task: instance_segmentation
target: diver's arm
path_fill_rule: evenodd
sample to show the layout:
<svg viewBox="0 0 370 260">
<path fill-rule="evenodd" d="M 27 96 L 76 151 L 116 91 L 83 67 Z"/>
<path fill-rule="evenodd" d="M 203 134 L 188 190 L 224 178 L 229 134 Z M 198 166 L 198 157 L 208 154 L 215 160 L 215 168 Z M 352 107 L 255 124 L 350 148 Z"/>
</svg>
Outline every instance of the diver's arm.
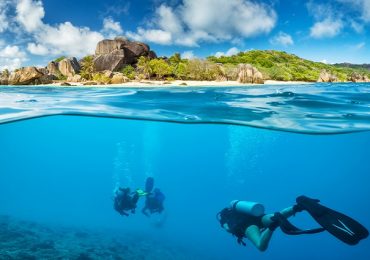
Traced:
<svg viewBox="0 0 370 260">
<path fill-rule="evenodd" d="M 261 232 L 259 227 L 255 225 L 252 225 L 248 227 L 245 232 L 245 235 L 255 246 L 257 248 L 262 252 L 267 250 L 269 243 L 273 233 L 273 231 L 268 228 Z"/>
</svg>

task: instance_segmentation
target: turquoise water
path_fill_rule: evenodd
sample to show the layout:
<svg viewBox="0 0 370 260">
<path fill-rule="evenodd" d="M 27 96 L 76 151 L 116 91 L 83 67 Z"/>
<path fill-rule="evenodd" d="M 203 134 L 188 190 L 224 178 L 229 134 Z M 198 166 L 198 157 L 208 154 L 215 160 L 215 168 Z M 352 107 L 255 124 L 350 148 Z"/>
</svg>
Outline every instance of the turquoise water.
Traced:
<svg viewBox="0 0 370 260">
<path fill-rule="evenodd" d="M 353 247 L 344 244 L 326 233 L 302 236 L 287 236 L 277 229 L 266 253 L 259 253 L 249 242 L 246 248 L 238 245 L 233 237 L 222 229 L 214 216 L 234 198 L 263 202 L 268 212 L 275 212 L 294 203 L 296 197 L 303 194 L 321 199 L 322 203 L 350 215 L 370 228 L 369 198 L 370 170 L 368 159 L 370 152 L 370 86 L 365 84 L 354 85 L 346 84 L 255 88 L 165 89 L 89 89 L 1 88 L 0 95 L 0 150 L 0 214 L 47 225 L 96 230 L 113 230 L 122 234 L 138 234 L 140 240 L 153 239 L 158 243 L 146 250 L 153 250 L 160 245 L 182 253 L 185 259 L 370 259 L 370 239 L 365 240 Z M 148 218 L 141 214 L 142 200 L 135 215 L 124 219 L 112 209 L 113 190 L 119 184 L 123 186 L 142 187 L 147 176 L 153 176 L 166 197 L 163 225 L 156 225 L 157 218 Z M 302 228 L 316 225 L 306 214 L 299 214 L 291 220 Z M 165 256 L 158 252 L 158 259 L 180 259 L 180 255 Z M 129 259 L 150 259 L 138 254 Z M 5 250 L 0 240 L 0 256 Z"/>
</svg>

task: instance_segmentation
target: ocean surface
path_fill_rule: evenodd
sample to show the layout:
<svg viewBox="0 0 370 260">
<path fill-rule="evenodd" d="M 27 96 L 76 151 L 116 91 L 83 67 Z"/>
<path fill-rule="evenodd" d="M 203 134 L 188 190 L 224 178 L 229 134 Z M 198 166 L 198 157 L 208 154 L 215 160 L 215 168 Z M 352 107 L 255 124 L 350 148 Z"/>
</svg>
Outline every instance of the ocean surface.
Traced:
<svg viewBox="0 0 370 260">
<path fill-rule="evenodd" d="M 246 247 L 238 245 L 235 238 L 220 227 L 215 215 L 235 199 L 263 202 L 267 212 L 275 212 L 294 204 L 296 196 L 305 195 L 320 199 L 323 204 L 349 215 L 370 229 L 370 84 L 313 84 L 309 85 L 213 88 L 90 88 L 0 87 L 0 259 L 311 259 L 370 259 L 370 239 L 363 240 L 357 246 L 348 246 L 326 232 L 314 235 L 289 236 L 276 229 L 267 252 L 261 253 L 248 241 Z M 154 177 L 156 186 L 166 194 L 164 214 L 148 218 L 141 213 L 144 201 L 140 200 L 136 214 L 123 218 L 113 208 L 113 192 L 118 187 L 144 188 L 145 178 Z M 305 213 L 299 213 L 291 221 L 302 228 L 317 227 L 316 223 Z"/>
</svg>

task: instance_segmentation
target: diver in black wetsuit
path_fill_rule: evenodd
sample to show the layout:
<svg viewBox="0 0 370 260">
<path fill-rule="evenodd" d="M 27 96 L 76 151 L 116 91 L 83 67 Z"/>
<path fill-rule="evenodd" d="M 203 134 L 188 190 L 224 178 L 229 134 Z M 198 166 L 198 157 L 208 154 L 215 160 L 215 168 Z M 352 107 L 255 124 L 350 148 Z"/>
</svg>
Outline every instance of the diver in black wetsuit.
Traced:
<svg viewBox="0 0 370 260">
<path fill-rule="evenodd" d="M 142 209 L 142 213 L 149 217 L 150 215 L 148 214 L 161 213 L 164 209 L 163 203 L 165 199 L 165 198 L 164 194 L 157 188 L 155 188 L 152 192 L 147 195 L 145 203 L 145 207 Z"/>
<path fill-rule="evenodd" d="M 128 211 L 130 211 L 133 215 L 135 212 L 135 210 L 137 206 L 137 202 L 138 202 L 140 196 L 144 196 L 145 195 L 143 191 L 139 189 L 134 192 L 130 192 L 130 188 L 120 188 L 116 191 L 114 199 L 114 208 L 117 212 L 123 216 L 129 216 Z"/>
<path fill-rule="evenodd" d="M 217 216 L 222 228 L 237 237 L 238 244 L 246 245 L 242 239 L 247 238 L 260 250 L 265 251 L 268 247 L 269 242 L 275 229 L 280 227 L 283 232 L 289 235 L 312 234 L 327 231 L 343 242 L 350 245 L 355 245 L 363 239 L 367 238 L 369 234 L 368 230 L 355 220 L 341 213 L 319 204 L 319 200 L 309 198 L 305 196 L 301 196 L 296 199 L 297 204 L 274 214 L 264 214 L 264 208 L 262 204 L 244 201 L 232 201 L 230 207 L 223 209 Z M 304 230 L 298 228 L 288 221 L 288 218 L 302 211 L 306 211 L 313 217 L 320 226 L 319 228 Z"/>
</svg>

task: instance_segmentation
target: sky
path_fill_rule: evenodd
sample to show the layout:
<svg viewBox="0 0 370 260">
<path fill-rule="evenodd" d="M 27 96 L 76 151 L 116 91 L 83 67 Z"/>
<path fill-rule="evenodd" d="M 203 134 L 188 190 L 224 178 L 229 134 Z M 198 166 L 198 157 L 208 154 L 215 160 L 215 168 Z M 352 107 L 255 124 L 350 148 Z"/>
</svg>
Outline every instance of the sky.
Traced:
<svg viewBox="0 0 370 260">
<path fill-rule="evenodd" d="M 308 0 L 147 0 L 0 0 L 0 71 L 6 68 L 11 70 L 24 66 L 46 66 L 49 61 L 61 56 L 72 56 L 80 58 L 93 53 L 99 40 L 121 36 L 133 40 L 145 42 L 160 56 L 170 56 L 176 52 L 181 53 L 184 58 L 202 58 L 212 55 L 230 55 L 254 49 L 270 49 L 286 51 L 307 59 L 328 63 L 348 62 L 355 63 L 370 63 L 370 0 L 330 0 L 326 1 Z"/>
</svg>

